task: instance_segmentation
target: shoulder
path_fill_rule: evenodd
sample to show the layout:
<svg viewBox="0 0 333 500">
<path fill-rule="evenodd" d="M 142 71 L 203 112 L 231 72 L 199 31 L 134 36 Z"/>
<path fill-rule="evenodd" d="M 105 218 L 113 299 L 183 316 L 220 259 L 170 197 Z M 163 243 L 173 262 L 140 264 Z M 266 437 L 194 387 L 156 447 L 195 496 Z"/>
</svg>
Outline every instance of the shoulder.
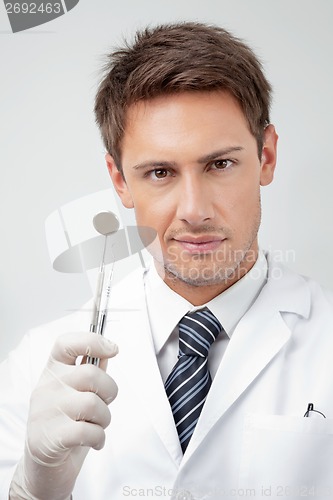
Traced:
<svg viewBox="0 0 333 500">
<path fill-rule="evenodd" d="M 298 273 L 290 269 L 280 262 L 274 259 L 274 255 L 266 253 L 266 257 L 268 262 L 268 276 L 267 289 L 273 296 L 279 306 L 280 311 L 295 312 L 310 319 L 324 313 L 329 314 L 333 316 L 333 292 L 326 288 L 316 281 L 309 277 Z"/>
</svg>

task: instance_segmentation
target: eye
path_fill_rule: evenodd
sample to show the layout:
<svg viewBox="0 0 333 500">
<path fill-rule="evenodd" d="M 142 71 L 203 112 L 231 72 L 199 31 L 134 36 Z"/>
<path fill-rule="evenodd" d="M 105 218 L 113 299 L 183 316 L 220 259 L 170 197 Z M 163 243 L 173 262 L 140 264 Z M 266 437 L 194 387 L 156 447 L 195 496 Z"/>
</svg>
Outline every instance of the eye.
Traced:
<svg viewBox="0 0 333 500">
<path fill-rule="evenodd" d="M 156 168 L 146 172 L 144 175 L 144 177 L 149 178 L 154 181 L 162 180 L 170 176 L 171 174 L 171 172 L 166 168 Z"/>
<path fill-rule="evenodd" d="M 216 160 L 211 163 L 210 162 L 210 167 L 211 167 L 216 170 L 224 170 L 231 167 L 233 165 L 233 161 L 228 159 L 219 159 L 221 160 Z"/>
<path fill-rule="evenodd" d="M 152 173 L 157 179 L 161 179 L 167 177 L 168 173 L 169 172 L 165 169 L 156 169 L 152 171 Z"/>
</svg>

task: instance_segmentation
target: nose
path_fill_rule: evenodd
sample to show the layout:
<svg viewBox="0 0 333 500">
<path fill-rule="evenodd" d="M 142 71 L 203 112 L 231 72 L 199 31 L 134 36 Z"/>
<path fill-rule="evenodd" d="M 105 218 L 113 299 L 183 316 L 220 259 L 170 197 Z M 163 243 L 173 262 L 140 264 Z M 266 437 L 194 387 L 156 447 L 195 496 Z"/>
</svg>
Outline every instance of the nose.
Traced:
<svg viewBox="0 0 333 500">
<path fill-rule="evenodd" d="M 192 175 L 190 174 L 184 178 L 179 186 L 177 212 L 177 218 L 194 226 L 207 222 L 213 218 L 214 214 L 212 195 L 200 176 Z"/>
</svg>

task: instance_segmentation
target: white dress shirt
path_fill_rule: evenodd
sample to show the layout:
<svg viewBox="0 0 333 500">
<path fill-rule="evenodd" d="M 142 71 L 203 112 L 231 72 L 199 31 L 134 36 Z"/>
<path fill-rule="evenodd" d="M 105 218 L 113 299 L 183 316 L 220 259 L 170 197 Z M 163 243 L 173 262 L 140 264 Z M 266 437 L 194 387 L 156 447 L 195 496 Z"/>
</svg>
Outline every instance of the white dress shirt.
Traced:
<svg viewBox="0 0 333 500">
<path fill-rule="evenodd" d="M 152 261 L 144 277 L 147 307 L 155 351 L 162 378 L 164 382 L 177 361 L 178 351 L 178 323 L 187 312 L 197 310 L 207 306 L 218 319 L 226 332 L 219 335 L 216 340 L 210 348 L 208 361 L 210 373 L 213 379 L 226 349 L 230 338 L 238 322 L 255 301 L 266 282 L 268 266 L 266 258 L 263 252 L 259 251 L 258 259 L 250 271 L 233 285 L 222 293 L 205 304 L 196 307 L 168 287 L 158 274 Z"/>
</svg>

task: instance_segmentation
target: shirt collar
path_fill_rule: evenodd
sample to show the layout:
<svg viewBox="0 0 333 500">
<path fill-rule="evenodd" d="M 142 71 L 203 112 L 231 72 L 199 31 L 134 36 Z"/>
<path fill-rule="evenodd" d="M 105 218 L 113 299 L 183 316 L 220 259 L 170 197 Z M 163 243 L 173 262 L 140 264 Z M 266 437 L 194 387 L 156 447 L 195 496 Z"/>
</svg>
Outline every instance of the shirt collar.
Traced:
<svg viewBox="0 0 333 500">
<path fill-rule="evenodd" d="M 157 272 L 152 261 L 145 276 L 145 286 L 147 306 L 155 350 L 157 355 L 168 339 L 174 329 L 182 317 L 189 311 L 194 311 L 207 306 L 218 319 L 230 338 L 234 329 L 241 318 L 251 306 L 259 294 L 267 279 L 267 272 L 268 268 L 266 258 L 263 252 L 259 251 L 258 258 L 256 262 L 249 272 L 229 288 L 206 304 L 196 307 L 168 287 Z"/>
</svg>

